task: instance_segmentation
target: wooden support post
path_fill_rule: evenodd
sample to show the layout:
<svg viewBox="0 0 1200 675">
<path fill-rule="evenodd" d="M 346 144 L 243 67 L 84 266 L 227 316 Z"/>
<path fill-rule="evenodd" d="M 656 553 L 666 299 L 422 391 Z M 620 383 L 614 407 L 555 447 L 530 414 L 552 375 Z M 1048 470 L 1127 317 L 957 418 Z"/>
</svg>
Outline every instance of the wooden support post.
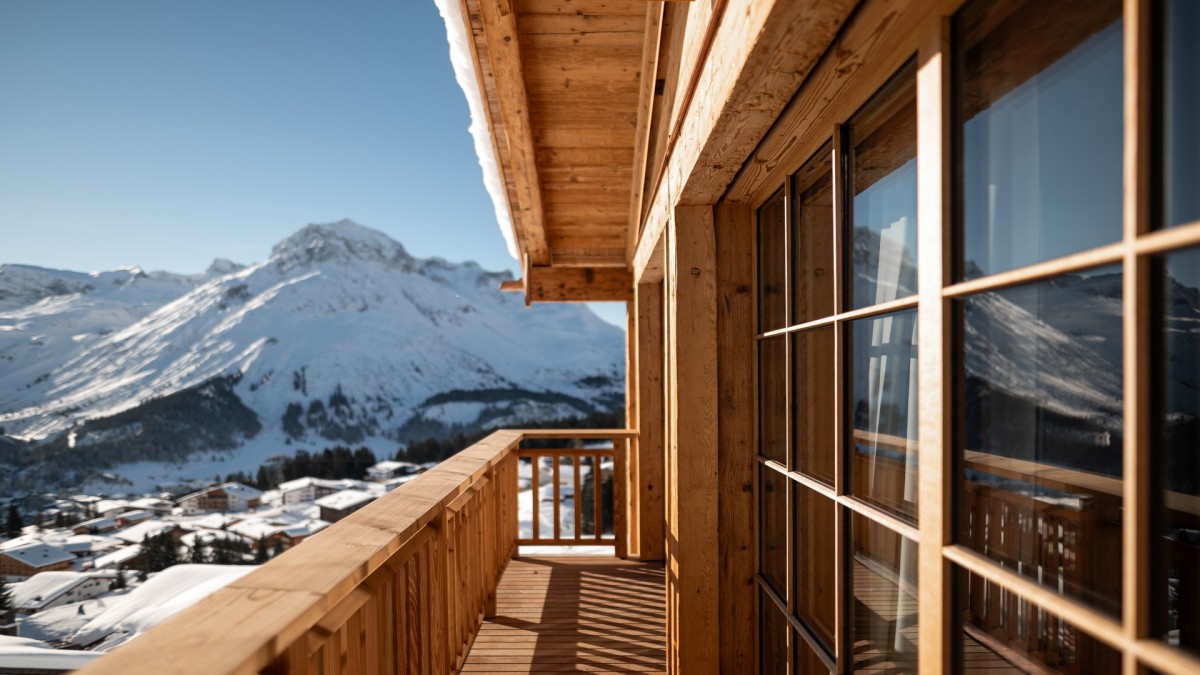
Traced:
<svg viewBox="0 0 1200 675">
<path fill-rule="evenodd" d="M 663 560 L 665 555 L 665 529 L 663 462 L 664 457 L 663 356 L 663 285 L 661 281 L 638 284 L 636 291 L 636 339 L 638 343 L 638 367 L 637 372 L 638 406 L 637 421 L 638 499 L 639 555 L 642 560 Z"/>
<path fill-rule="evenodd" d="M 719 603 L 721 672 L 753 672 L 755 665 L 756 642 L 755 623 L 755 550 L 753 545 L 755 453 L 754 338 L 754 212 L 744 204 L 721 204 L 715 209 L 717 341 L 718 440 L 720 580 Z"/>
<path fill-rule="evenodd" d="M 919 489 L 920 537 L 918 553 L 919 607 L 919 660 L 927 672 L 948 672 L 952 662 L 954 614 L 951 565 L 943 558 L 942 547 L 953 542 L 953 453 L 948 386 L 952 383 L 949 302 L 943 297 L 942 288 L 949 281 L 950 239 L 950 99 L 949 18 L 935 15 L 927 23 L 919 54 L 920 65 L 917 77 L 918 149 L 918 193 L 924 197 L 918 203 L 919 270 L 919 382 L 921 394 L 919 414 Z"/>
<path fill-rule="evenodd" d="M 675 635 L 668 635 L 668 669 L 689 674 L 719 672 L 718 579 L 719 560 L 717 503 L 718 483 L 717 439 L 717 346 L 715 246 L 712 205 L 677 207 L 669 225 L 667 278 L 669 334 L 675 338 L 668 348 L 670 414 L 668 418 L 669 464 L 673 482 L 670 532 L 675 540 L 668 567 L 675 572 L 669 580 L 668 594 L 677 597 L 676 617 L 668 617 L 668 626 L 677 627 Z"/>
<path fill-rule="evenodd" d="M 625 493 L 624 510 L 626 515 L 625 526 L 625 536 L 627 544 L 627 555 L 637 558 L 640 554 L 640 522 L 639 458 L 640 447 L 636 436 L 624 441 L 626 456 L 626 472 L 624 478 Z M 626 303 L 627 317 L 626 340 L 626 428 L 637 429 L 639 417 L 638 362 L 637 313 L 635 297 Z M 614 447 L 621 439 L 614 439 Z"/>
</svg>

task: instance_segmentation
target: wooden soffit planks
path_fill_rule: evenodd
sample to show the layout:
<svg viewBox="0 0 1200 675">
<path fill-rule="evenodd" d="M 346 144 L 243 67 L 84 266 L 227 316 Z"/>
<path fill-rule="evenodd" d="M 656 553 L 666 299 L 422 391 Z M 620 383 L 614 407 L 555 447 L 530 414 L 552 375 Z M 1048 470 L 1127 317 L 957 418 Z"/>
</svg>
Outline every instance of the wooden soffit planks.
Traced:
<svg viewBox="0 0 1200 675">
<path fill-rule="evenodd" d="M 631 294 L 595 280 L 629 277 L 631 204 L 634 196 L 639 118 L 645 106 L 644 55 L 648 29 L 658 25 L 647 17 L 662 12 L 657 3 L 634 0 L 462 0 L 471 24 L 477 73 L 485 99 L 494 147 L 506 188 L 518 248 L 529 269 L 541 269 L 522 283 L 531 301 L 628 299 Z"/>
</svg>

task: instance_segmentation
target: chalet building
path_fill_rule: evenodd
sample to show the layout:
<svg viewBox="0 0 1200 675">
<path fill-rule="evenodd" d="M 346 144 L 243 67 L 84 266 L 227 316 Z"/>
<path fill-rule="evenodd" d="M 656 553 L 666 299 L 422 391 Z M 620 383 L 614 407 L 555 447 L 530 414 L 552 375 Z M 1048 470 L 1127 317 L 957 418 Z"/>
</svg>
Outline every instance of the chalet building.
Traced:
<svg viewBox="0 0 1200 675">
<path fill-rule="evenodd" d="M 278 487 L 282 504 L 287 505 L 314 501 L 320 498 L 360 484 L 354 481 L 334 480 L 309 477 L 304 477 L 298 479 L 281 483 Z"/>
<path fill-rule="evenodd" d="M 187 611 L 83 672 L 154 672 L 182 663 L 195 672 L 382 670 L 515 672 L 553 663 L 698 673 L 1200 672 L 1200 352 L 1200 4 L 1190 0 L 707 0 L 436 0 L 446 20 L 456 73 L 470 104 L 484 178 L 522 275 L 502 285 L 528 302 L 617 301 L 628 305 L 627 427 L 614 430 L 500 430 L 220 592 L 221 617 Z M 559 487 L 608 460 L 613 463 L 611 524 L 580 481 L 566 502 Z M 616 557 L 513 557 L 521 544 L 610 544 Z M 517 475 L 532 464 L 554 472 L 537 517 L 518 502 Z M 611 438 L 611 451 L 526 449 L 523 440 Z M 577 633 L 588 625 L 612 626 L 600 646 Z M 538 632 L 548 619 L 572 632 Z"/>
<path fill-rule="evenodd" d="M 93 534 L 97 534 L 115 531 L 121 527 L 117 520 L 113 518 L 94 518 L 77 524 L 72 527 L 72 531 L 78 535 Z"/>
<path fill-rule="evenodd" d="M 41 573 L 11 587 L 13 605 L 18 614 L 29 615 L 63 605 L 87 600 L 108 592 L 117 575 L 113 572 L 90 572 L 55 571 Z"/>
<path fill-rule="evenodd" d="M 320 508 L 320 519 L 330 523 L 335 523 L 366 506 L 378 498 L 378 495 L 360 490 L 349 489 L 341 491 L 321 498 L 315 501 L 315 505 Z"/>
<path fill-rule="evenodd" d="M 418 473 L 419 469 L 417 465 L 411 463 L 391 460 L 384 460 L 367 469 L 367 480 L 382 482 L 394 478 L 408 476 Z"/>
<path fill-rule="evenodd" d="M 0 577 L 31 577 L 42 572 L 65 570 L 71 570 L 76 559 L 75 554 L 57 547 L 42 543 L 31 543 L 20 547 L 10 548 L 0 551 Z"/>
<path fill-rule="evenodd" d="M 213 511 L 218 512 L 238 512 L 254 509 L 261 505 L 262 492 L 254 488 L 235 482 L 229 482 L 202 490 L 182 497 L 179 501 L 185 515 L 191 515 Z"/>
</svg>

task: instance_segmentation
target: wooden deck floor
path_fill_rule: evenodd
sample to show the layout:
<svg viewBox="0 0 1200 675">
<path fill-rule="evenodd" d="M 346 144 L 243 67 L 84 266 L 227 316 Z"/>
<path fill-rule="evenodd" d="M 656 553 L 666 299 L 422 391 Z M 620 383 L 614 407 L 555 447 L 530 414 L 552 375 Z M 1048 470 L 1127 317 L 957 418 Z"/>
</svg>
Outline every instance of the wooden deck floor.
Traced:
<svg viewBox="0 0 1200 675">
<path fill-rule="evenodd" d="M 665 593 L 663 565 L 619 560 L 611 557 L 550 556 L 542 557 L 520 557 L 511 561 L 498 586 L 496 618 L 485 621 L 464 663 L 462 673 L 633 672 L 644 673 L 665 672 Z"/>
</svg>

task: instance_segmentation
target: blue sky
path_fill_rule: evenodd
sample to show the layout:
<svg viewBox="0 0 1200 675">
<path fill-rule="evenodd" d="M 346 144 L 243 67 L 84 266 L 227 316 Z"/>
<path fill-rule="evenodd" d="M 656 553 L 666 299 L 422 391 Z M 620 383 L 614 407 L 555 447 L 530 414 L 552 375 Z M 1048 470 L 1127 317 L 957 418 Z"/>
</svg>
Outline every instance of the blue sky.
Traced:
<svg viewBox="0 0 1200 675">
<path fill-rule="evenodd" d="M 307 224 L 348 218 L 390 234 L 417 256 L 477 261 L 487 269 L 515 269 L 496 224 L 468 131 L 469 112 L 450 65 L 444 26 L 432 0 L 356 0 L 336 3 L 307 0 L 210 0 L 182 3 L 153 0 L 60 1 L 4 0 L 0 12 L 0 261 L 79 270 L 107 269 L 127 265 L 185 273 L 201 272 L 217 256 L 247 263 L 265 258 L 274 243 Z M 611 306 L 598 308 L 608 319 L 623 325 L 624 309 Z"/>
</svg>

